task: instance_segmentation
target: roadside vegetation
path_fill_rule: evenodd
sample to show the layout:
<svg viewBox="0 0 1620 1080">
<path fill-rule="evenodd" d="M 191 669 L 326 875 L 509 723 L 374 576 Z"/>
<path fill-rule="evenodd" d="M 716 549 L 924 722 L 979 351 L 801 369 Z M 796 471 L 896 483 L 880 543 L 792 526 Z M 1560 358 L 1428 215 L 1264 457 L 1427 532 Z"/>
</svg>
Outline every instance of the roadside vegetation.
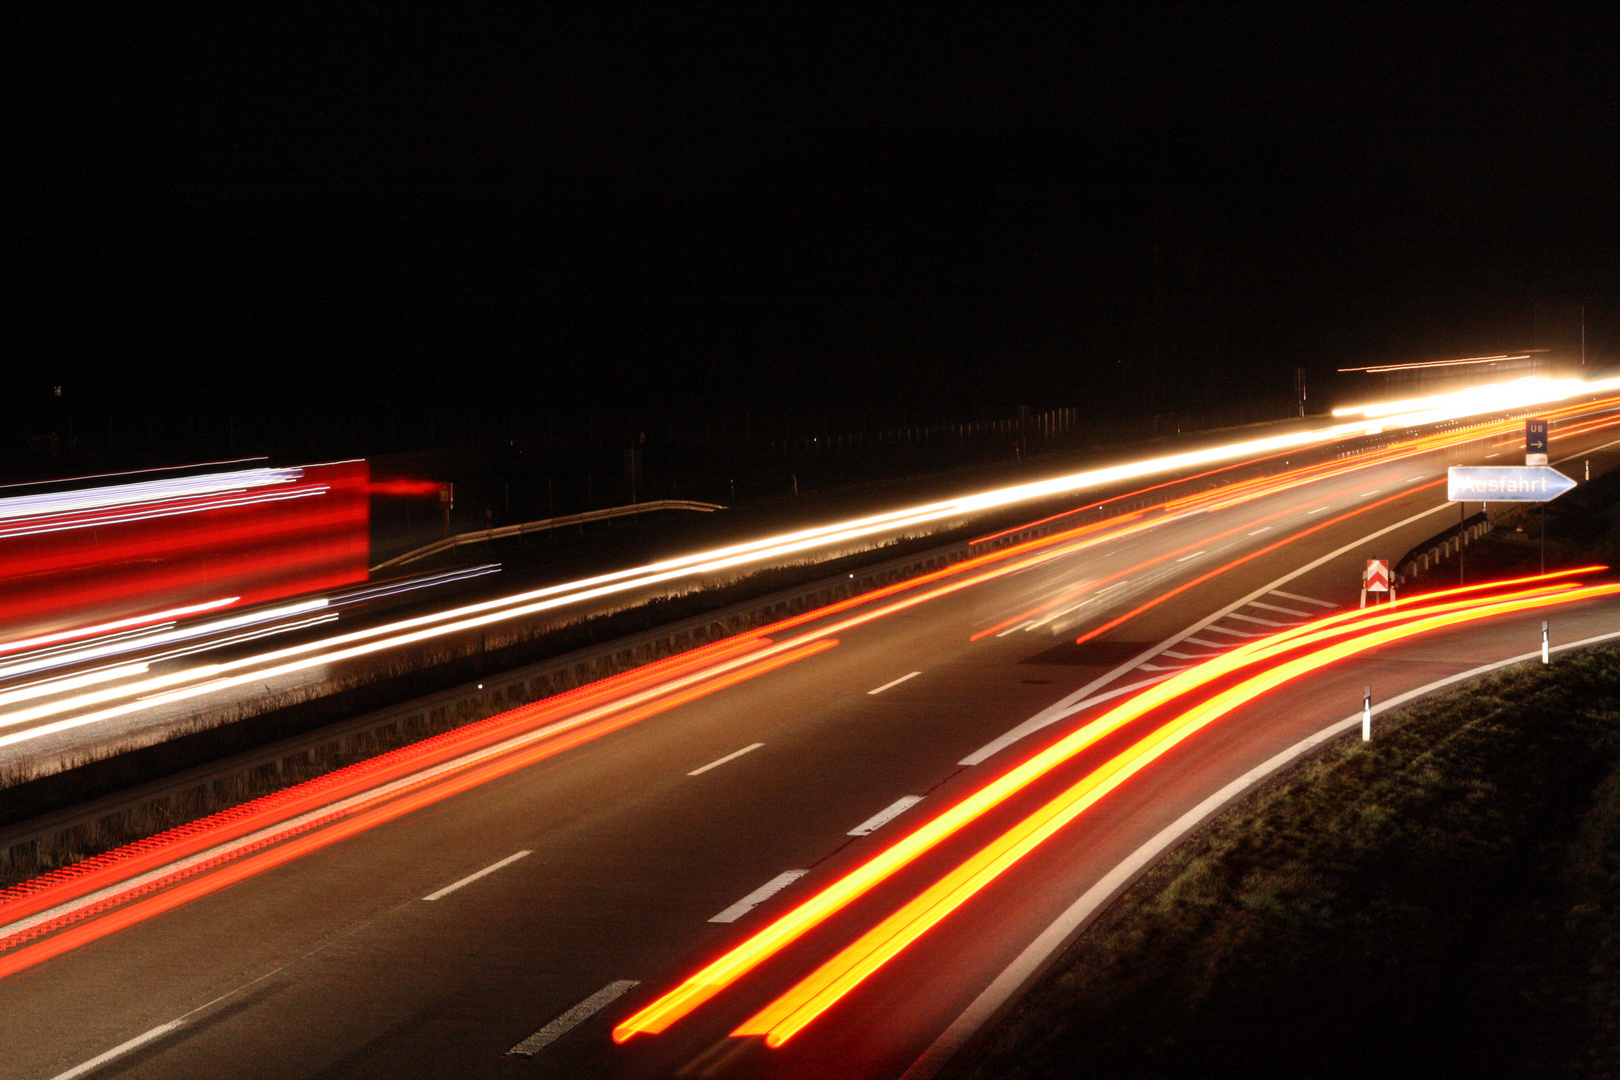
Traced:
<svg viewBox="0 0 1620 1080">
<path fill-rule="evenodd" d="M 1339 740 L 1230 808 L 1145 876 L 1074 942 L 1037 986 L 951 1071 L 955 1080 L 1047 1080 L 1051 1078 L 1620 1076 L 1620 648 L 1601 647 L 1502 672 L 1380 718 L 1373 743 Z"/>
</svg>

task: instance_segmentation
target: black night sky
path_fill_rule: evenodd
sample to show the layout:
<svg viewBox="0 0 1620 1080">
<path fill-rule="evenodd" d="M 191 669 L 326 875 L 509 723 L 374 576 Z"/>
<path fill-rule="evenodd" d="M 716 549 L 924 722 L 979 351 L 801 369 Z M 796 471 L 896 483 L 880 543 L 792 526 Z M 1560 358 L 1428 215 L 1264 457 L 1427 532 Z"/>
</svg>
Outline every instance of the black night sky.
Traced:
<svg viewBox="0 0 1620 1080">
<path fill-rule="evenodd" d="M 385 7 L 294 22 L 278 11 L 167 21 L 114 9 L 73 22 L 50 10 L 14 27 L 4 89 L 4 412 L 25 428 L 46 408 L 77 408 L 83 425 L 111 412 L 252 414 L 307 407 L 416 423 L 433 410 L 564 412 L 610 408 L 781 407 L 960 409 L 1024 404 L 1154 412 L 1287 392 L 1296 364 L 1326 387 L 1336 367 L 1568 343 L 1568 312 L 1584 305 L 1593 359 L 1620 354 L 1616 99 L 1608 30 L 1553 6 L 1508 23 L 1449 22 L 1412 11 L 1374 21 L 1302 21 L 1187 5 L 1154 8 L 1125 20 L 1011 19 L 1002 11 L 920 6 L 847 20 L 825 13 L 607 15 L 595 9 L 399 12 Z"/>
</svg>

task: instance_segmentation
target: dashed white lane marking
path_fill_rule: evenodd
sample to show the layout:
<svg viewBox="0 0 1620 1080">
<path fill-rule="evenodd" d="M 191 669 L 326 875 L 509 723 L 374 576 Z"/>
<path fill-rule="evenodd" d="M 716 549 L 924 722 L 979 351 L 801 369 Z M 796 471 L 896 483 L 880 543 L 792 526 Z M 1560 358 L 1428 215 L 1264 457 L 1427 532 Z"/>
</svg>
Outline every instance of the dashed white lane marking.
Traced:
<svg viewBox="0 0 1620 1080">
<path fill-rule="evenodd" d="M 1275 627 L 1286 627 L 1292 624 L 1290 624 L 1269 619 L 1246 615 L 1238 612 L 1232 612 L 1226 617 L 1245 622 Z"/>
<path fill-rule="evenodd" d="M 958 763 L 962 765 L 976 765 L 1008 746 L 1064 717 L 1094 705 L 1144 688 L 1169 678 L 1169 673 L 1138 681 L 1070 704 L 1059 702 L 1056 707 L 1049 707 L 965 757 Z"/>
<path fill-rule="evenodd" d="M 1027 629 L 1031 623 L 1027 620 L 995 635 L 998 639 L 1009 635 L 1020 630 Z"/>
<path fill-rule="evenodd" d="M 1206 553 L 1204 550 L 1200 550 L 1175 560 L 1176 563 L 1185 562 Z"/>
<path fill-rule="evenodd" d="M 1327 511 L 1330 507 L 1326 505 L 1307 511 L 1306 516 L 1310 516 Z"/>
<path fill-rule="evenodd" d="M 618 980 L 610 984 L 560 1015 L 507 1051 L 508 1055 L 531 1057 L 595 1014 L 629 990 L 639 984 L 639 980 Z"/>
<path fill-rule="evenodd" d="M 426 901 L 435 901 L 509 865 L 531 854 L 531 850 L 522 850 L 512 855 L 463 878 L 423 898 Z"/>
<path fill-rule="evenodd" d="M 697 776 L 746 754 L 763 746 L 764 742 L 756 742 L 689 772 L 687 776 Z"/>
<path fill-rule="evenodd" d="M 1258 601 L 1251 601 L 1249 606 L 1261 609 L 1304 618 L 1311 618 L 1313 613 L 1297 609 L 1280 606 Z"/>
<path fill-rule="evenodd" d="M 1220 650 L 1225 650 L 1232 647 L 1232 643 L 1211 641 L 1194 636 L 1190 636 L 1182 640 L 1190 643 L 1208 648 Z"/>
<path fill-rule="evenodd" d="M 908 796 L 900 799 L 875 815 L 849 831 L 847 835 L 856 836 L 864 836 L 872 833 L 921 801 L 921 796 Z"/>
<path fill-rule="evenodd" d="M 51 1080 L 71 1080 L 88 1074 L 117 1058 L 134 1051 L 184 1025 L 184 1020 L 175 1020 L 154 1028 L 70 1069 L 55 1076 Z"/>
<path fill-rule="evenodd" d="M 887 690 L 899 685 L 923 673 L 920 671 L 914 671 L 867 692 L 869 696 L 880 694 Z"/>
<path fill-rule="evenodd" d="M 781 890 L 808 873 L 808 870 L 800 869 L 784 872 L 708 920 L 717 923 L 728 923 L 733 922 Z"/>
<path fill-rule="evenodd" d="M 1277 589 L 1273 589 L 1269 594 L 1295 601 L 1312 604 L 1330 609 L 1337 608 L 1339 605 L 1325 601 Z"/>
<path fill-rule="evenodd" d="M 1495 458 L 1500 456 L 1500 453 L 1493 453 L 1485 456 L 1488 459 Z"/>
<path fill-rule="evenodd" d="M 1187 665 L 1179 665 L 1169 666 L 1150 663 L 1144 663 L 1138 666 L 1142 670 L 1172 672 L 1184 670 Z"/>
<path fill-rule="evenodd" d="M 1370 497 L 1381 493 L 1383 489 L 1373 489 L 1362 494 L 1362 498 Z"/>
<path fill-rule="evenodd" d="M 1246 534 L 1249 536 L 1256 536 L 1271 531 L 1273 527 L 1271 526 L 1265 526 L 1255 530 Z"/>
</svg>

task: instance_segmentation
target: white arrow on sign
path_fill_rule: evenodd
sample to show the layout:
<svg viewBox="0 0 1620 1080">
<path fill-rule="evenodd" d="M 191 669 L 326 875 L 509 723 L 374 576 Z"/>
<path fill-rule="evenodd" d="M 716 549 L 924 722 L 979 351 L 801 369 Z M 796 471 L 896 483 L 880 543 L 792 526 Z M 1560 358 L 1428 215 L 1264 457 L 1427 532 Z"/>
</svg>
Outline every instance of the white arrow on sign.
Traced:
<svg viewBox="0 0 1620 1080">
<path fill-rule="evenodd" d="M 1489 466 L 1485 467 L 1449 467 L 1448 472 L 1448 500 L 1453 501 L 1515 501 L 1536 502 L 1549 501 L 1576 487 L 1576 481 L 1548 466 Z"/>
</svg>

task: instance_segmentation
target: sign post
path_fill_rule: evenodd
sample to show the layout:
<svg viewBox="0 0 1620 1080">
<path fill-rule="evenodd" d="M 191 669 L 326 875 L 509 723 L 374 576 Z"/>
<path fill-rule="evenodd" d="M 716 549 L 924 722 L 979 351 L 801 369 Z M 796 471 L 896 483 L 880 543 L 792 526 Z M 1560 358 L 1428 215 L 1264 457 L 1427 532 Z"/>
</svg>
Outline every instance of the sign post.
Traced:
<svg viewBox="0 0 1620 1080">
<path fill-rule="evenodd" d="M 443 483 L 439 489 L 439 504 L 443 513 L 444 523 L 444 535 L 448 538 L 451 512 L 454 505 L 454 483 Z"/>
<path fill-rule="evenodd" d="M 1369 559 L 1364 570 L 1360 607 L 1365 608 L 1368 592 L 1392 593 L 1390 570 L 1388 560 Z"/>
<path fill-rule="evenodd" d="M 1549 449 L 1548 422 L 1544 419 L 1527 419 L 1526 425 L 1525 463 L 1527 467 L 1534 466 L 1547 466 Z M 1539 534 L 1541 557 L 1541 572 L 1545 574 L 1545 503 L 1539 507 Z"/>
<path fill-rule="evenodd" d="M 1526 424 L 1525 463 L 1527 467 L 1547 466 L 1549 449 L 1548 422 L 1544 419 L 1528 419 Z"/>
</svg>

